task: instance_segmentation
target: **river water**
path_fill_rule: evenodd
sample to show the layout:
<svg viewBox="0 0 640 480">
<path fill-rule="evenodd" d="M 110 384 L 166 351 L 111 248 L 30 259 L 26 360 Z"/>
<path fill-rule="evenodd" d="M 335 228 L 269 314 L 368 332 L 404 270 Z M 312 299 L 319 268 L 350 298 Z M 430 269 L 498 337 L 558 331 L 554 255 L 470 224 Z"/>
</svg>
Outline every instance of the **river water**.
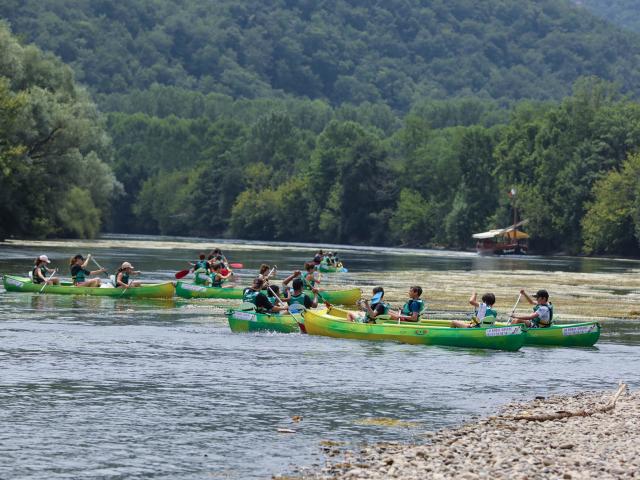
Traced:
<svg viewBox="0 0 640 480">
<path fill-rule="evenodd" d="M 138 300 L 8 293 L 0 289 L 0 449 L 0 478 L 220 478 L 239 479 L 264 478 L 293 471 L 294 466 L 322 463 L 322 441 L 342 441 L 353 447 L 362 442 L 419 440 L 422 433 L 489 413 L 508 401 L 586 389 L 613 389 L 620 378 L 636 389 L 640 383 L 640 328 L 637 321 L 612 318 L 603 321 L 603 334 L 596 347 L 583 349 L 525 348 L 515 353 L 347 341 L 296 334 L 231 334 L 224 316 L 224 308 L 233 303 L 217 300 Z M 609 286 L 620 299 L 634 306 L 640 287 L 640 282 L 634 283 L 640 264 L 632 261 L 532 258 L 483 259 L 464 253 L 338 247 L 350 273 L 330 277 L 334 285 L 385 285 L 400 301 L 407 285 L 442 275 L 476 282 L 487 274 L 501 278 L 519 272 L 518 281 L 547 273 L 562 278 L 592 279 L 598 290 Z M 0 244 L 0 273 L 26 273 L 37 255 L 44 252 L 61 268 L 72 254 L 92 252 L 109 269 L 126 259 L 143 271 L 146 281 L 168 280 L 205 246 L 220 245 L 232 261 L 243 262 L 246 268 L 238 273 L 246 283 L 260 262 L 276 263 L 283 272 L 296 268 L 313 254 L 314 246 L 227 243 L 174 238 L 108 237 L 96 242 L 15 242 Z M 444 290 L 427 291 L 436 309 Z M 278 428 L 292 429 L 295 433 L 278 433 Z"/>
</svg>

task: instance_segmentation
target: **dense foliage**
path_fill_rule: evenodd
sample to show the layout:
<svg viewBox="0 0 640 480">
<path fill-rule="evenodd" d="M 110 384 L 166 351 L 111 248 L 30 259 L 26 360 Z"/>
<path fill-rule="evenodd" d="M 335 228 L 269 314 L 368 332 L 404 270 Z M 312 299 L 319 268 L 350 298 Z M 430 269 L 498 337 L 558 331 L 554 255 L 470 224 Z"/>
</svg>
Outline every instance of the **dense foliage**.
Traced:
<svg viewBox="0 0 640 480">
<path fill-rule="evenodd" d="M 573 0 L 576 4 L 581 6 L 598 16 L 603 18 L 613 23 L 640 33 L 640 6 L 636 0 Z"/>
<path fill-rule="evenodd" d="M 513 204 L 506 193 L 516 188 L 515 206 L 529 222 L 534 251 L 639 254 L 640 196 L 637 185 L 640 139 L 640 106 L 633 101 L 640 77 L 634 63 L 640 51 L 640 39 L 606 24 L 565 1 L 523 2 L 512 0 L 486 2 L 395 0 L 388 2 L 276 0 L 265 2 L 147 0 L 125 3 L 108 0 L 7 0 L 0 5 L 0 13 L 10 18 L 16 31 L 61 56 L 87 85 L 106 115 L 101 118 L 85 92 L 76 87 L 70 68 L 32 46 L 22 46 L 3 28 L 0 34 L 0 236 L 95 235 L 101 226 L 112 231 L 346 243 L 470 247 L 473 232 L 511 224 Z"/>
<path fill-rule="evenodd" d="M 593 75 L 622 84 L 624 91 L 636 92 L 640 86 L 640 74 L 635 66 L 640 46 L 633 33 L 620 31 L 575 6 L 569 0 L 495 0 L 479 2 L 471 0 L 387 0 L 383 2 L 356 0 L 144 0 L 121 2 L 112 0 L 5 0 L 0 3 L 0 15 L 10 21 L 15 32 L 42 47 L 53 51 L 74 68 L 80 81 L 101 93 L 122 93 L 134 88 L 145 90 L 155 83 L 246 98 L 259 98 L 288 95 L 325 99 L 333 105 L 364 102 L 383 103 L 405 113 L 417 99 L 469 95 L 499 99 L 558 99 L 570 93 L 570 86 L 579 76 Z"/>
<path fill-rule="evenodd" d="M 15 235 L 38 237 L 48 235 L 95 236 L 100 230 L 102 221 L 109 213 L 109 203 L 120 188 L 109 166 L 103 161 L 110 156 L 109 141 L 95 108 L 86 93 L 75 86 L 71 70 L 50 54 L 44 54 L 33 46 L 23 47 L 10 34 L 6 26 L 0 24 L 0 237 Z"/>
</svg>

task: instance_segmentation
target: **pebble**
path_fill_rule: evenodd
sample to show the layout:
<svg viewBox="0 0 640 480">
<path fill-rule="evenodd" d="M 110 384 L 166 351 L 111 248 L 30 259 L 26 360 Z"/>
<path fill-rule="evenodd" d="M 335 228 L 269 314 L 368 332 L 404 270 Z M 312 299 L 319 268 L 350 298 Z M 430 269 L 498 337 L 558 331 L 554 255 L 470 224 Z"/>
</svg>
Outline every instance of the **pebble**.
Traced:
<svg viewBox="0 0 640 480">
<path fill-rule="evenodd" d="M 320 480 L 349 479 L 355 480 L 418 479 L 444 479 L 457 478 L 473 480 L 478 479 L 566 479 L 575 480 L 595 478 L 638 479 L 638 467 L 640 452 L 640 392 L 622 394 L 613 411 L 585 417 L 570 417 L 559 420 L 536 422 L 510 419 L 526 411 L 530 416 L 559 411 L 576 411 L 605 405 L 614 393 L 609 392 L 587 392 L 574 395 L 539 398 L 526 403 L 514 403 L 503 408 L 500 413 L 457 427 L 421 434 L 424 443 L 413 445 L 390 443 L 375 444 L 353 452 L 342 450 L 344 454 L 353 458 L 350 464 L 340 464 L 328 457 L 326 467 L 307 470 L 301 478 Z"/>
</svg>

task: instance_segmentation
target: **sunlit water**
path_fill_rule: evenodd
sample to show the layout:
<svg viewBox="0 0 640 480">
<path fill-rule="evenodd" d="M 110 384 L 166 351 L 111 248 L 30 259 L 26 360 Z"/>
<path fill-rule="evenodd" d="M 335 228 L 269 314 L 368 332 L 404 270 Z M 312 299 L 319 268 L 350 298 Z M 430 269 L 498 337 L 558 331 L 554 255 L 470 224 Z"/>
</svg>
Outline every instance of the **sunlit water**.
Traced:
<svg viewBox="0 0 640 480">
<path fill-rule="evenodd" d="M 0 293 L 0 449 L 0 478 L 233 478 L 264 478 L 289 471 L 295 466 L 322 462 L 320 442 L 328 439 L 356 443 L 382 440 L 415 441 L 424 432 L 486 414 L 508 401 L 584 389 L 613 389 L 620 378 L 635 388 L 640 384 L 640 329 L 634 321 L 607 320 L 598 347 L 585 349 L 525 348 L 515 353 L 347 341 L 293 334 L 231 334 L 223 314 L 230 300 L 163 301 Z M 411 281 L 450 272 L 466 272 L 474 282 L 488 272 L 571 272 L 598 277 L 598 288 L 610 278 L 632 278 L 640 265 L 632 261 L 527 258 L 481 259 L 469 254 L 377 249 L 343 249 L 339 250 L 351 272 L 331 278 L 334 284 L 368 286 L 379 282 L 393 292 L 397 302 Z M 123 260 L 131 261 L 150 281 L 168 280 L 206 245 L 195 240 L 111 238 L 96 243 L 37 243 L 0 245 L 0 272 L 25 274 L 37 254 L 47 253 L 59 267 L 74 253 L 91 251 L 110 269 Z M 245 262 L 244 279 L 248 278 L 263 260 L 289 271 L 311 256 L 314 248 L 286 245 L 222 245 L 233 261 Z M 619 295 L 622 301 L 636 295 L 639 287 L 631 283 Z M 380 426 L 377 417 L 403 421 Z M 293 429 L 296 433 L 278 433 L 278 428 Z"/>
</svg>

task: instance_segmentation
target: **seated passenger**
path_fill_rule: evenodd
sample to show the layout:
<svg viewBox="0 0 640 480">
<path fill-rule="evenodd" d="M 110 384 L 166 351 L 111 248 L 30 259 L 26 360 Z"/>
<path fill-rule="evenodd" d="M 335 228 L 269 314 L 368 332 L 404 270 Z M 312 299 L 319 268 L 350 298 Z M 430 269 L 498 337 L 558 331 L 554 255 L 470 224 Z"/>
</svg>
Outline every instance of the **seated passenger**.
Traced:
<svg viewBox="0 0 640 480">
<path fill-rule="evenodd" d="M 419 286 L 412 286 L 409 290 L 409 300 L 404 305 L 400 313 L 388 312 L 392 319 L 407 322 L 418 322 L 420 313 L 424 310 L 425 306 L 423 301 L 419 298 L 422 294 L 422 288 Z"/>
<path fill-rule="evenodd" d="M 72 281 L 75 286 L 94 287 L 100 287 L 100 279 L 97 278 L 93 279 L 87 279 L 88 276 L 96 275 L 106 271 L 104 268 L 93 271 L 85 270 L 91 258 L 91 254 L 88 254 L 86 260 L 82 255 L 78 254 L 71 258 L 70 262 L 70 266 Z"/>
<path fill-rule="evenodd" d="M 317 307 L 318 303 L 318 289 L 313 287 L 312 291 L 314 295 L 313 300 L 307 294 L 303 292 L 304 286 L 304 281 L 300 278 L 295 278 L 292 283 L 292 290 L 286 298 L 286 302 L 290 305 L 297 304 L 302 305 L 306 308 L 313 308 Z"/>
<path fill-rule="evenodd" d="M 213 264 L 211 276 L 211 286 L 221 288 L 224 282 L 232 276 L 231 271 L 226 274 L 222 273 L 223 265 L 217 262 Z"/>
<path fill-rule="evenodd" d="M 35 265 L 32 271 L 32 282 L 36 284 L 59 285 L 60 281 L 59 279 L 52 276 L 49 279 L 48 276 L 54 274 L 56 270 L 49 269 L 47 265 L 51 263 L 46 255 L 40 255 L 35 261 Z"/>
<path fill-rule="evenodd" d="M 116 285 L 115 286 L 119 288 L 139 287 L 142 283 L 139 281 L 134 281 L 130 280 L 130 275 L 138 275 L 142 272 L 138 271 L 134 271 L 134 267 L 128 262 L 123 262 L 120 268 L 116 272 L 115 281 Z"/>
<path fill-rule="evenodd" d="M 455 320 L 451 322 L 451 327 L 456 328 L 470 328 L 483 326 L 486 327 L 494 324 L 497 318 L 497 312 L 492 308 L 495 303 L 495 295 L 492 293 L 485 293 L 482 297 L 482 303 L 477 303 L 477 293 L 474 291 L 469 301 L 469 303 L 475 307 L 475 314 L 471 321 L 463 321 Z"/>
<path fill-rule="evenodd" d="M 256 310 L 260 312 L 275 313 L 289 309 L 286 304 L 275 305 L 271 303 L 266 294 L 261 291 L 264 285 L 264 280 L 258 277 L 254 279 L 251 287 L 245 288 L 243 292 L 243 302 L 253 303 L 256 307 Z"/>
<path fill-rule="evenodd" d="M 363 312 L 349 312 L 347 317 L 351 322 L 370 323 L 376 323 L 375 319 L 381 315 L 387 315 L 389 312 L 389 305 L 383 302 L 384 292 L 383 287 L 375 287 L 372 291 L 371 305 L 369 305 L 369 301 L 366 300 L 358 302 Z"/>
</svg>

